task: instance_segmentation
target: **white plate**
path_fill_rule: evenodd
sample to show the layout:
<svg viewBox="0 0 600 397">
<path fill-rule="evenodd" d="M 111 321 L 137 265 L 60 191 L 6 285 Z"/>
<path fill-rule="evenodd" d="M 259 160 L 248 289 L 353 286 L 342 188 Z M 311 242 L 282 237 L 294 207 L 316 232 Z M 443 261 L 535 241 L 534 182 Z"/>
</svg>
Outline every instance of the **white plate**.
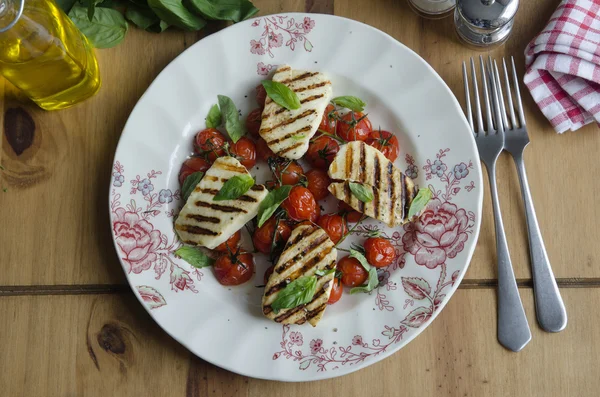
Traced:
<svg viewBox="0 0 600 397">
<path fill-rule="evenodd" d="M 445 305 L 465 273 L 478 237 L 482 200 L 482 177 L 476 146 L 455 97 L 434 70 L 416 54 L 383 32 L 355 21 L 327 15 L 282 14 L 245 21 L 201 40 L 181 55 L 162 72 L 139 101 L 128 120 L 116 152 L 111 183 L 110 210 L 116 249 L 133 290 L 158 324 L 183 345 L 203 359 L 237 373 L 258 378 L 289 381 L 307 381 L 343 375 L 379 361 L 400 349 L 426 328 Z M 402 149 L 396 164 L 421 186 L 430 186 L 436 197 L 418 223 L 392 230 L 375 221 L 365 223 L 365 228 L 378 227 L 391 238 L 400 259 L 381 274 L 381 286 L 370 294 L 344 295 L 340 302 L 328 308 L 319 326 L 281 326 L 261 316 L 260 304 L 262 277 L 268 263 L 258 257 L 256 277 L 241 287 L 221 287 L 208 268 L 198 270 L 172 255 L 178 244 L 171 224 L 180 204 L 177 175 L 182 162 L 191 151 L 193 134 L 204 127 L 204 118 L 220 93 L 231 97 L 245 115 L 256 106 L 253 89 L 269 71 L 282 62 L 297 68 L 324 71 L 331 78 L 335 95 L 356 95 L 366 101 L 370 119 L 383 129 L 396 132 Z"/>
</svg>

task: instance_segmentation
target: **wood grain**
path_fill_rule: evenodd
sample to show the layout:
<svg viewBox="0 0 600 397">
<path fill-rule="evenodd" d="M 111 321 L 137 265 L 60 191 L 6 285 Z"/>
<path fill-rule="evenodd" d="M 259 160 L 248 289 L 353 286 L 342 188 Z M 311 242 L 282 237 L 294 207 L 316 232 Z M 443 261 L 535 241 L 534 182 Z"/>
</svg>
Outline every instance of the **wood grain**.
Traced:
<svg viewBox="0 0 600 397">
<path fill-rule="evenodd" d="M 434 323 L 420 336 L 393 356 L 356 373 L 340 378 L 313 383 L 288 384 L 249 379 L 217 368 L 195 357 L 160 330 L 132 295 L 96 296 L 9 297 L 0 299 L 0 328 L 0 386 L 4 396 L 37 396 L 42 389 L 47 396 L 126 396 L 138 395 L 263 397 L 323 395 L 337 394 L 345 396 L 433 395 L 454 396 L 594 396 L 600 386 L 600 379 L 597 375 L 597 358 L 600 354 L 600 329 L 597 325 L 596 304 L 600 298 L 600 290 L 567 289 L 562 292 L 571 317 L 569 327 L 560 334 L 543 333 L 533 323 L 533 298 L 530 290 L 521 290 L 527 314 L 532 323 L 533 341 L 519 354 L 507 352 L 495 340 L 495 300 L 493 290 L 459 290 Z"/>
<path fill-rule="evenodd" d="M 0 81 L 1 121 L 4 126 L 4 113 L 20 108 L 34 121 L 35 129 L 31 143 L 19 156 L 8 143 L 5 129 L 0 142 L 0 162 L 6 169 L 0 173 L 0 183 L 9 190 L 0 194 L 0 244 L 4 269 L 0 274 L 0 285 L 124 284 L 124 278 L 110 238 L 106 201 L 112 158 L 123 126 L 133 106 L 157 74 L 176 56 L 200 38 L 226 25 L 214 23 L 205 33 L 187 33 L 172 31 L 157 35 L 131 28 L 124 43 L 113 49 L 98 51 L 104 86 L 97 96 L 74 108 L 57 112 L 44 112 L 34 107 L 4 81 Z M 600 149 L 600 137 L 597 126 L 589 126 L 574 133 L 556 135 L 523 88 L 527 118 L 532 144 L 525 154 L 528 172 L 539 221 L 556 276 L 563 278 L 600 278 L 600 250 L 596 242 L 600 236 L 596 222 L 600 215 L 600 207 L 595 205 L 600 189 L 596 179 L 600 167 L 595 159 Z M 434 21 L 415 16 L 404 1 L 382 0 L 365 3 L 359 0 L 312 1 L 286 0 L 256 0 L 263 14 L 304 10 L 330 12 L 367 23 L 388 33 L 424 57 L 463 101 L 461 69 L 461 61 L 480 54 L 459 43 L 454 36 L 452 18 Z M 506 155 L 501 157 L 498 169 L 498 182 L 508 241 L 517 278 L 530 279 L 524 216 L 516 174 L 510 158 Z M 556 6 L 554 0 L 521 3 L 512 37 L 506 44 L 490 52 L 494 56 L 515 55 L 521 76 L 523 71 L 523 49 L 534 34 L 541 29 Z M 495 279 L 495 248 L 491 205 L 486 194 L 480 238 L 467 279 Z M 27 117 L 23 115 L 19 124 L 23 130 Z"/>
</svg>

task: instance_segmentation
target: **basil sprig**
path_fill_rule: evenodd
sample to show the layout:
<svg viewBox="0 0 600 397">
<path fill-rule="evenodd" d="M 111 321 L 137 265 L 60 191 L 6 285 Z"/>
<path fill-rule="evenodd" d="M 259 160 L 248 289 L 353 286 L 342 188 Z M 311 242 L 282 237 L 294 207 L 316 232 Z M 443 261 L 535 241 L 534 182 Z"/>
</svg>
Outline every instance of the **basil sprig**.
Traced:
<svg viewBox="0 0 600 397">
<path fill-rule="evenodd" d="M 334 268 L 327 270 L 322 270 L 320 269 L 315 272 L 315 275 L 322 277 L 336 272 L 336 269 Z"/>
<path fill-rule="evenodd" d="M 213 199 L 214 201 L 233 200 L 238 198 L 244 194 L 253 186 L 255 182 L 253 178 L 249 175 L 236 175 L 229 179 L 224 183 L 222 187 Z"/>
<path fill-rule="evenodd" d="M 409 219 L 416 215 L 426 207 L 432 197 L 432 191 L 428 188 L 421 188 L 411 203 L 409 209 L 407 218 Z"/>
<path fill-rule="evenodd" d="M 206 118 L 206 127 L 209 128 L 216 128 L 220 126 L 221 125 L 222 115 L 218 105 L 214 104 L 209 111 Z"/>
<path fill-rule="evenodd" d="M 269 80 L 265 80 L 261 82 L 265 89 L 268 96 L 275 102 L 279 105 L 289 110 L 294 110 L 300 108 L 301 104 L 297 94 L 284 84 L 275 81 Z"/>
<path fill-rule="evenodd" d="M 353 182 L 349 182 L 349 187 L 353 195 L 359 200 L 365 203 L 371 202 L 373 200 L 374 196 L 371 188 L 364 185 L 360 183 Z"/>
<path fill-rule="evenodd" d="M 106 48 L 113 47 L 120 43 L 124 38 L 128 29 L 128 25 L 122 13 L 116 10 L 108 8 L 95 8 L 85 7 L 76 3 L 71 9 L 68 16 L 85 36 L 86 36 L 95 48 Z M 92 1 L 88 4 L 95 4 Z"/>
<path fill-rule="evenodd" d="M 204 172 L 198 171 L 193 173 L 186 177 L 183 184 L 181 191 L 184 202 L 186 202 L 191 194 L 194 190 L 197 185 L 202 179 L 204 175 Z"/>
<path fill-rule="evenodd" d="M 337 105 L 342 107 L 347 108 L 355 112 L 362 112 L 367 104 L 360 99 L 354 96 L 341 96 L 332 99 L 331 102 Z"/>
<path fill-rule="evenodd" d="M 229 97 L 222 95 L 218 95 L 218 101 L 221 114 L 225 122 L 225 128 L 231 140 L 235 143 L 245 134 L 240 121 L 239 116 L 238 110 L 233 101 Z"/>
<path fill-rule="evenodd" d="M 288 197 L 292 187 L 291 185 L 284 185 L 279 187 L 268 193 L 266 197 L 262 201 L 259 206 L 258 211 L 258 227 L 261 227 L 273 214 L 284 200 Z"/>
<path fill-rule="evenodd" d="M 350 291 L 350 294 L 362 293 L 366 293 L 370 292 L 378 286 L 379 281 L 376 268 L 371 266 L 370 265 L 367 260 L 363 253 L 359 251 L 354 249 L 350 249 L 350 257 L 356 258 L 368 273 L 368 280 L 367 285 L 352 288 Z"/>
<path fill-rule="evenodd" d="M 175 251 L 174 254 L 180 257 L 195 268 L 201 268 L 211 266 L 214 264 L 214 260 L 196 248 L 186 246 L 182 246 L 182 247 Z"/>
<path fill-rule="evenodd" d="M 298 278 L 290 283 L 283 289 L 279 293 L 271 305 L 272 310 L 277 314 L 282 309 L 287 309 L 294 308 L 303 304 L 309 303 L 313 298 L 316 291 L 317 283 L 317 277 L 313 275 L 311 276 L 303 276 Z"/>
</svg>

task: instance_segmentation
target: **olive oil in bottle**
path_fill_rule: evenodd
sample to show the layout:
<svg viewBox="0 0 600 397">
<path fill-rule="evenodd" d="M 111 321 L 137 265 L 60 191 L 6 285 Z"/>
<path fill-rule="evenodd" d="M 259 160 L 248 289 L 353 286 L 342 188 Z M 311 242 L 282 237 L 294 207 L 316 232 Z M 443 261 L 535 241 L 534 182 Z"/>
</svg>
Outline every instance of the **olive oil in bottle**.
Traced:
<svg viewBox="0 0 600 397">
<path fill-rule="evenodd" d="M 97 61 L 92 46 L 84 36 L 53 0 L 0 0 L 0 30 L 6 29 L 0 33 L 0 74 L 22 91 L 43 109 L 52 110 L 69 107 L 94 95 L 101 85 Z M 22 14 L 19 18 L 20 2 L 24 2 Z"/>
</svg>

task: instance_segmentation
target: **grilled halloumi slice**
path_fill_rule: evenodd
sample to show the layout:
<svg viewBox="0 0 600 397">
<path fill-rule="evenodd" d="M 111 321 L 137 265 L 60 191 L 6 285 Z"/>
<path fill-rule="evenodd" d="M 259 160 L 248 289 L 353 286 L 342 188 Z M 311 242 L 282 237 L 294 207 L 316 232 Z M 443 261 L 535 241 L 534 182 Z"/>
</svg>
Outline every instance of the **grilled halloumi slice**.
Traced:
<svg viewBox="0 0 600 397">
<path fill-rule="evenodd" d="M 214 201 L 213 199 L 227 180 L 236 175 L 249 174 L 246 168 L 236 159 L 232 157 L 219 157 L 212 165 L 190 195 L 175 223 L 175 228 L 183 243 L 201 246 L 212 249 L 224 242 L 232 235 L 249 221 L 257 215 L 259 205 L 268 193 L 267 189 L 262 185 L 255 185 L 242 196 L 234 200 Z"/>
<path fill-rule="evenodd" d="M 280 106 L 267 96 L 262 116 L 262 120 L 259 134 L 264 139 L 271 150 L 278 156 L 290 159 L 299 159 L 308 151 L 309 141 L 316 132 L 320 123 L 326 107 L 331 99 L 332 93 L 331 83 L 323 73 L 295 70 L 288 65 L 284 65 L 277 68 L 272 80 L 286 85 L 297 94 L 301 103 L 301 108 L 294 110 L 288 110 Z"/>
<path fill-rule="evenodd" d="M 379 150 L 360 141 L 353 141 L 341 147 L 329 168 L 328 173 L 333 182 L 328 187 L 329 191 L 337 198 L 349 204 L 352 208 L 387 224 L 391 227 L 406 223 L 408 211 L 416 193 L 414 182 L 393 165 Z M 374 198 L 371 202 L 365 203 L 357 199 L 352 193 L 349 186 L 349 182 L 358 182 L 372 190 Z"/>
<path fill-rule="evenodd" d="M 280 291 L 286 287 L 288 283 L 302 276 L 313 276 L 317 270 L 327 271 L 336 267 L 337 249 L 325 231 L 316 225 L 302 225 L 294 229 L 265 287 L 265 291 L 262 301 L 263 313 L 269 318 L 279 323 L 288 324 L 302 324 L 308 321 L 312 326 L 316 326 L 323 314 L 330 296 L 333 285 L 334 274 L 332 273 L 317 277 L 317 286 L 315 294 L 311 302 L 289 309 L 282 309 L 276 315 L 270 306 Z"/>
</svg>

